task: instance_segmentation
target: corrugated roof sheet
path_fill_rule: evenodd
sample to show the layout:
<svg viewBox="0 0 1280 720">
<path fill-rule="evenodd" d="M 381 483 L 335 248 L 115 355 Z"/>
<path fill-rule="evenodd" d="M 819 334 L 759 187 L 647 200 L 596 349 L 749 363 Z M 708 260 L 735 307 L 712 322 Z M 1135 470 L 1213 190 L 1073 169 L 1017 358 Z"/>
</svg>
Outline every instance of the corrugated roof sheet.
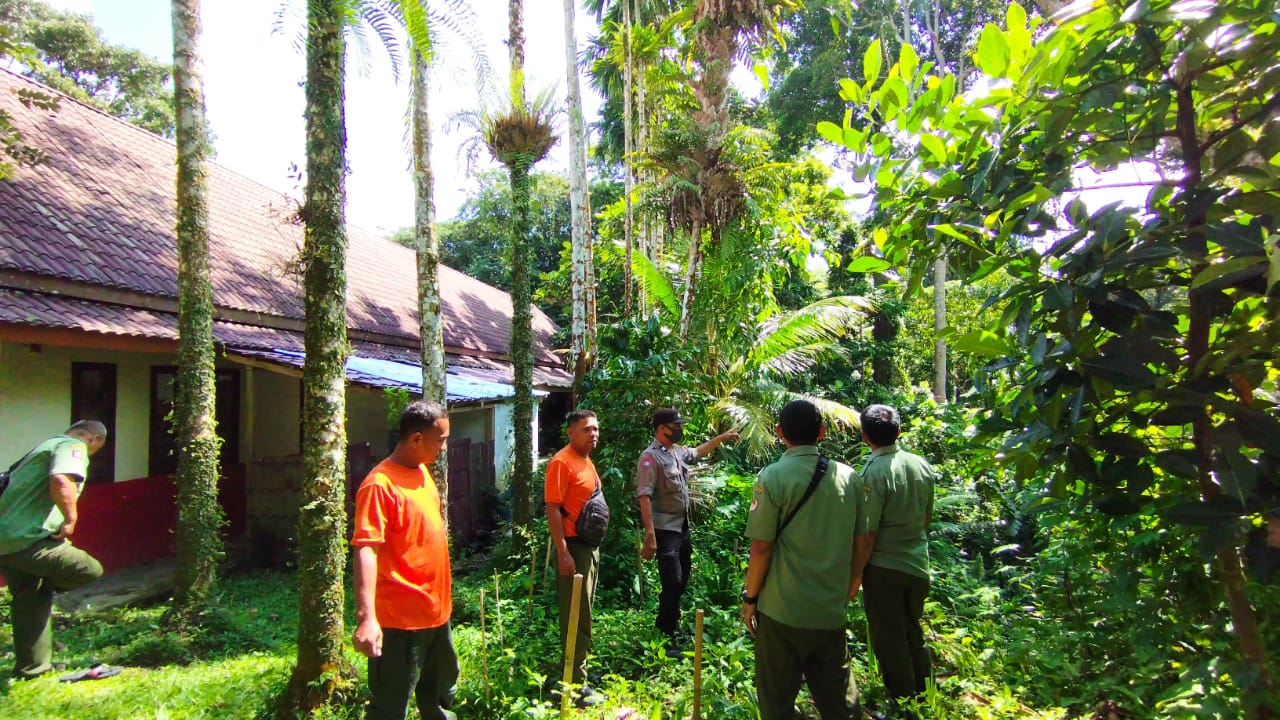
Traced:
<svg viewBox="0 0 1280 720">
<path fill-rule="evenodd" d="M 371 387 L 405 389 L 413 395 L 420 395 L 422 391 L 421 369 L 419 365 L 354 355 L 348 358 L 346 369 L 347 381 Z M 471 375 L 466 368 L 451 367 L 446 374 L 446 394 L 448 403 L 460 403 L 484 401 L 500 401 L 513 398 L 515 394 L 513 385 L 495 382 Z M 301 352 L 279 349 L 271 350 L 261 350 L 229 348 L 230 353 L 300 369 L 306 356 Z M 535 396 L 546 396 L 545 391 L 535 390 Z"/>
</svg>

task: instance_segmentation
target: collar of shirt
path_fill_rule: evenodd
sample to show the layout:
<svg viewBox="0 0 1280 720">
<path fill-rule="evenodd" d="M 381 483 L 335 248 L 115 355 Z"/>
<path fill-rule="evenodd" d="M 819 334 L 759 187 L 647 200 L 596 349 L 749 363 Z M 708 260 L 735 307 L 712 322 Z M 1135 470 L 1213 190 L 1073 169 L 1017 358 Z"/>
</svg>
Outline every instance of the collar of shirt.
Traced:
<svg viewBox="0 0 1280 720">
<path fill-rule="evenodd" d="M 817 446 L 811 445 L 797 445 L 799 446 L 794 446 L 784 451 L 783 456 L 786 457 L 818 455 L 819 453 Z"/>
<path fill-rule="evenodd" d="M 898 452 L 898 449 L 896 443 L 880 447 L 872 451 L 871 456 L 872 458 L 879 457 Z"/>
</svg>

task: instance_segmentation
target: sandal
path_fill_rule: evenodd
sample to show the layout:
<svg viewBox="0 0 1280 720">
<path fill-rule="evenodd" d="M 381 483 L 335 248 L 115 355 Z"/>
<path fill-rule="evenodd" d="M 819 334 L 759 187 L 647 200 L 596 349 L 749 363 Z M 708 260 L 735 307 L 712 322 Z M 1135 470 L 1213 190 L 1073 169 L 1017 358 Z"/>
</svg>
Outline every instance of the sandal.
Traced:
<svg viewBox="0 0 1280 720">
<path fill-rule="evenodd" d="M 78 681 L 103 679 L 117 675 L 123 672 L 121 668 L 103 664 L 99 664 L 89 668 L 74 672 L 60 677 L 60 682 L 74 682 Z"/>
</svg>

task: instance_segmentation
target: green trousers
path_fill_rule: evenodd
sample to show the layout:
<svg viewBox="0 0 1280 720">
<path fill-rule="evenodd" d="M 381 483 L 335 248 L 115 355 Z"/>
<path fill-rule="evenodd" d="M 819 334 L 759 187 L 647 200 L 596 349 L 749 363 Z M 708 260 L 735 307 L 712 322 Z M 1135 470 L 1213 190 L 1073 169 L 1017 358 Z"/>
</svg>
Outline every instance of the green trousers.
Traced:
<svg viewBox="0 0 1280 720">
<path fill-rule="evenodd" d="M 101 564 L 86 552 L 73 546 L 69 541 L 45 538 L 16 553 L 0 556 L 0 573 L 5 579 L 12 594 L 12 620 L 15 660 L 13 675 L 20 678 L 34 677 L 51 670 L 52 638 L 51 622 L 54 593 L 75 589 L 88 584 L 99 578 L 103 572 Z"/>
<path fill-rule="evenodd" d="M 790 720 L 795 714 L 794 704 L 803 680 L 807 684 L 812 698 L 822 720 L 852 720 L 860 715 L 855 686 L 850 677 L 850 660 L 845 629 L 820 629 L 798 628 L 778 622 L 758 611 L 755 644 L 757 698 L 761 720 Z"/>
<path fill-rule="evenodd" d="M 583 580 L 573 662 L 573 683 L 580 684 L 586 680 L 586 659 L 591 646 L 591 617 L 600 560 L 599 549 L 573 538 L 566 538 L 566 545 L 574 560 L 577 572 L 583 576 Z M 566 646 L 573 593 L 573 576 L 557 575 L 557 594 L 562 654 L 562 664 L 556 668 L 555 677 L 557 681 L 562 678 L 563 666 L 563 652 Z"/>
<path fill-rule="evenodd" d="M 440 627 L 416 630 L 383 628 L 382 654 L 368 661 L 368 680 L 371 698 L 366 710 L 365 720 L 402 720 L 406 718 L 411 697 L 415 698 L 422 720 L 455 720 L 455 715 L 446 709 L 452 705 L 460 668 L 452 640 L 450 623 L 446 623 Z"/>
<path fill-rule="evenodd" d="M 863 574 L 863 598 L 872 648 L 876 657 L 887 693 L 893 700 L 905 699 L 925 692 L 927 680 L 931 677 L 931 662 L 920 622 L 930 583 L 928 579 L 900 571 L 868 565 Z"/>
</svg>

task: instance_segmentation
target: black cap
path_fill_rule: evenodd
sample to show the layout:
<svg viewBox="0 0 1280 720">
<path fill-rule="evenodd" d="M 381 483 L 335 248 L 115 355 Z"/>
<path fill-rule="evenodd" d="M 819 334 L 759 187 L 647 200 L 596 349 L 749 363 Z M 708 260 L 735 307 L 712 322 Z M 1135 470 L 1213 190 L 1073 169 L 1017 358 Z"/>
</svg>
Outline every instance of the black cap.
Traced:
<svg viewBox="0 0 1280 720">
<path fill-rule="evenodd" d="M 665 408 L 654 413 L 652 417 L 652 424 L 655 428 L 662 425 L 673 423 L 683 425 L 689 421 L 682 418 L 677 410 L 673 408 Z"/>
</svg>

